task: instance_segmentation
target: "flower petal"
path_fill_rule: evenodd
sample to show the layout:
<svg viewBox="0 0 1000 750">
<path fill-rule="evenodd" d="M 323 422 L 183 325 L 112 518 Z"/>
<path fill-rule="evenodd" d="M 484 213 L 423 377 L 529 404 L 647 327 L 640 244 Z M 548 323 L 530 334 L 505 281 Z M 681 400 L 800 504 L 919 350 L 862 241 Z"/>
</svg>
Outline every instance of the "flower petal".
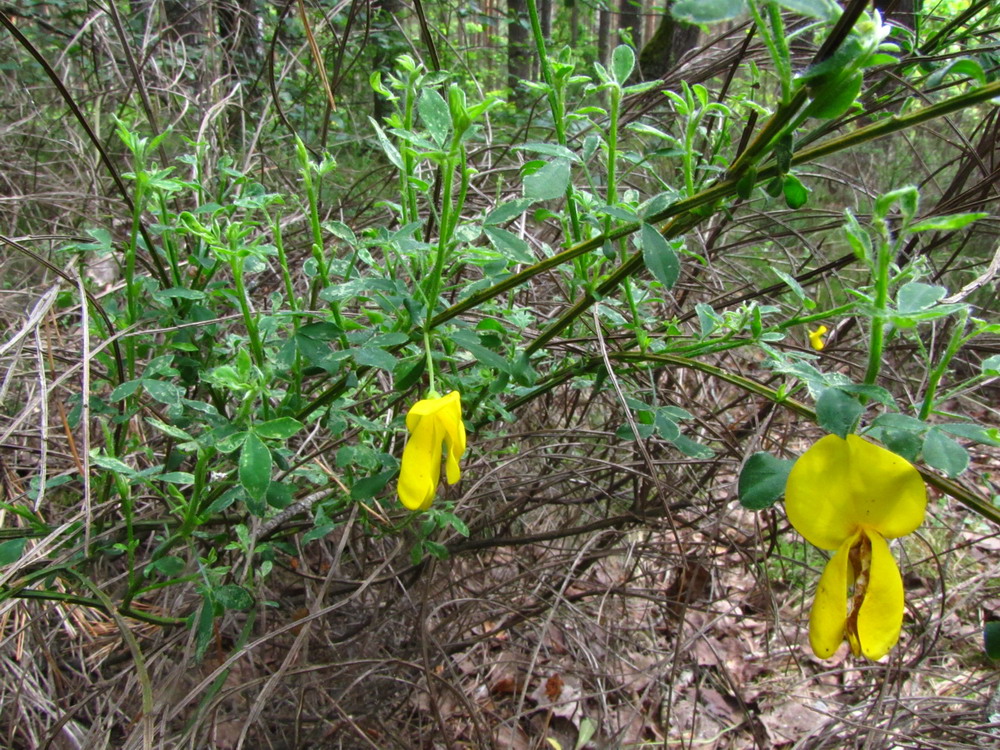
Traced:
<svg viewBox="0 0 1000 750">
<path fill-rule="evenodd" d="M 828 327 L 821 325 L 814 331 L 809 331 L 808 335 L 812 348 L 818 351 L 823 350 L 825 345 L 823 338 L 828 331 Z"/>
<path fill-rule="evenodd" d="M 809 541 L 820 548 L 833 549 L 862 526 L 874 529 L 888 539 L 911 533 L 922 523 L 926 506 L 926 493 L 923 481 L 914 467 L 898 455 L 852 434 L 845 440 L 835 435 L 828 435 L 818 441 L 798 459 L 792 469 L 786 487 L 786 511 L 791 524 Z"/>
<path fill-rule="evenodd" d="M 912 532 L 923 523 L 927 501 L 925 485 L 917 470 L 902 457 L 855 435 L 847 435 L 848 451 L 847 466 L 849 470 L 854 519 L 858 524 L 877 530 L 884 538 L 895 538 Z"/>
<path fill-rule="evenodd" d="M 466 433 L 461 414 L 460 397 L 458 391 L 453 391 L 443 398 L 448 401 L 447 409 L 443 409 L 439 414 L 444 435 L 444 441 L 447 449 L 446 474 L 449 485 L 459 481 L 461 473 L 459 461 L 466 449 Z"/>
<path fill-rule="evenodd" d="M 415 511 L 428 509 L 435 495 L 440 476 L 442 434 L 438 420 L 431 416 L 422 416 L 411 409 L 407 416 L 407 425 L 410 430 L 410 435 L 403 451 L 400 475 L 397 488 L 400 499 L 404 506 Z"/>
<path fill-rule="evenodd" d="M 847 602 L 850 550 L 858 538 L 857 534 L 845 539 L 833 557 L 828 562 L 819 582 L 810 616 L 810 643 L 815 654 L 820 658 L 829 658 L 837 651 L 844 639 L 847 619 Z"/>
<path fill-rule="evenodd" d="M 838 549 L 845 540 L 857 531 L 854 509 L 853 487 L 847 442 L 835 435 L 827 435 L 819 440 L 796 461 L 790 472 L 785 488 L 785 503 L 788 519 L 797 531 L 811 543 L 823 549 Z"/>
<path fill-rule="evenodd" d="M 867 532 L 871 545 L 871 565 L 868 586 L 857 617 L 857 629 L 862 653 L 871 660 L 879 660 L 898 642 L 902 624 L 904 604 L 904 593 L 901 575 L 886 540 L 877 533 Z"/>
</svg>

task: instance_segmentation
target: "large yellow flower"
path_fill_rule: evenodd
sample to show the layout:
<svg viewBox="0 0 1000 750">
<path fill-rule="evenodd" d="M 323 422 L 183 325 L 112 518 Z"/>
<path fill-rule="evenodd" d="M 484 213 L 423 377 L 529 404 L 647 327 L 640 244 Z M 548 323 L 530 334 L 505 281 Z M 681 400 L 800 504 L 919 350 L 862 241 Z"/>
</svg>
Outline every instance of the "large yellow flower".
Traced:
<svg viewBox="0 0 1000 750">
<path fill-rule="evenodd" d="M 803 454 L 792 467 L 786 486 L 786 511 L 790 522 L 807 541 L 821 548 L 836 551 L 821 576 L 810 617 L 810 642 L 817 657 L 831 657 L 847 635 L 853 653 L 876 661 L 887 653 L 899 639 L 904 608 L 902 579 L 886 540 L 913 532 L 923 521 L 927 501 L 925 486 L 917 470 L 900 456 L 852 434 L 845 439 L 828 434 Z"/>
<path fill-rule="evenodd" d="M 432 394 L 429 398 L 418 401 L 407 414 L 406 423 L 409 433 L 409 438 L 403 451 L 401 471 L 398 483 L 398 492 L 401 502 L 410 510 L 419 511 L 426 510 L 430 507 L 436 492 L 440 477 L 442 443 L 446 449 L 446 475 L 449 484 L 454 484 L 460 477 L 459 460 L 466 449 L 466 435 L 461 413 L 460 394 L 455 390 L 442 397 Z"/>
</svg>

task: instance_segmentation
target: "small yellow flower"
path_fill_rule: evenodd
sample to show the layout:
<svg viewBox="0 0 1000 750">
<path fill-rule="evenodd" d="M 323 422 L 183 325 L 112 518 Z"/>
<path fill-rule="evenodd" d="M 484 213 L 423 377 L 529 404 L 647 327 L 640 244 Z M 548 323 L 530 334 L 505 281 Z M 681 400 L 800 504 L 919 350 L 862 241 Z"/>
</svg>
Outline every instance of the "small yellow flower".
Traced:
<svg viewBox="0 0 1000 750">
<path fill-rule="evenodd" d="M 398 494 L 403 505 L 412 511 L 423 511 L 430 507 L 436 492 L 440 477 L 442 443 L 446 450 L 446 476 L 449 484 L 455 484 L 460 478 L 459 460 L 466 449 L 466 435 L 461 413 L 460 394 L 455 390 L 442 397 L 432 393 L 429 398 L 418 401 L 407 414 L 406 421 L 409 437 L 403 451 L 401 469 L 398 485 Z"/>
<path fill-rule="evenodd" d="M 925 486 L 917 470 L 900 456 L 852 434 L 845 440 L 833 434 L 820 439 L 795 462 L 786 484 L 786 511 L 789 521 L 807 541 L 820 548 L 837 551 L 827 564 L 819 582 L 810 616 L 810 642 L 814 653 L 822 659 L 832 656 L 846 637 L 855 656 L 862 654 L 875 661 L 883 656 L 896 644 L 901 630 L 904 604 L 902 578 L 886 540 L 911 533 L 923 523 L 927 499 Z"/>
<path fill-rule="evenodd" d="M 824 348 L 825 344 L 823 337 L 828 331 L 828 327 L 821 325 L 814 331 L 809 331 L 808 334 L 809 340 L 811 345 L 814 350 L 820 351 Z"/>
</svg>

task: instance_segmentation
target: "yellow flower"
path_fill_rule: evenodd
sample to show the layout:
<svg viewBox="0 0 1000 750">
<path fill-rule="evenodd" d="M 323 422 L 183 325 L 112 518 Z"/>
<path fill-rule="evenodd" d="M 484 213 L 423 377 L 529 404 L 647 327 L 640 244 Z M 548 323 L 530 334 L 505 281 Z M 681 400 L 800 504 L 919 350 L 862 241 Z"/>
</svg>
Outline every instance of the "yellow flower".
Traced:
<svg viewBox="0 0 1000 750">
<path fill-rule="evenodd" d="M 900 456 L 852 434 L 845 440 L 834 434 L 820 439 L 796 461 L 787 480 L 785 505 L 789 521 L 807 541 L 820 548 L 837 551 L 827 564 L 819 582 L 810 617 L 810 642 L 816 656 L 830 658 L 846 637 L 855 656 L 862 654 L 875 661 L 883 656 L 896 644 L 901 630 L 904 604 L 902 578 L 886 540 L 913 532 L 923 521 L 927 501 L 925 486 L 917 470 Z"/>
<path fill-rule="evenodd" d="M 459 460 L 466 449 L 466 435 L 461 413 L 460 394 L 455 390 L 442 397 L 432 393 L 429 398 L 418 401 L 407 414 L 406 425 L 410 434 L 402 455 L 402 463 L 397 492 L 403 505 L 411 510 L 418 511 L 426 510 L 430 507 L 436 492 L 440 477 L 442 442 L 447 450 L 446 474 L 449 485 L 456 483 L 460 477 Z"/>
<path fill-rule="evenodd" d="M 810 343 L 813 349 L 819 351 L 824 348 L 825 344 L 823 337 L 828 331 L 828 327 L 821 325 L 814 331 L 809 331 L 808 335 Z"/>
</svg>

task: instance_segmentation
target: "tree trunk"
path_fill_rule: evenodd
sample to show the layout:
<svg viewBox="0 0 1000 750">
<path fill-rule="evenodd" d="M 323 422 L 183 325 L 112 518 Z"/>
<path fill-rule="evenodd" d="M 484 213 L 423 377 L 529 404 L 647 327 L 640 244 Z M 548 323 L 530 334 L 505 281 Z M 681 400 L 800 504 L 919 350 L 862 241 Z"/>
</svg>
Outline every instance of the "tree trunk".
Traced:
<svg viewBox="0 0 1000 750">
<path fill-rule="evenodd" d="M 531 79 L 532 59 L 529 46 L 530 26 L 526 0 L 507 0 L 508 28 L 508 85 L 512 91 L 512 97 L 515 102 L 523 101 L 526 91 L 520 84 L 523 80 Z"/>
<path fill-rule="evenodd" d="M 609 54 L 611 16 L 611 11 L 606 8 L 602 8 L 597 11 L 599 16 L 598 25 L 598 61 L 606 67 L 608 64 Z"/>
<path fill-rule="evenodd" d="M 673 4 L 671 0 L 654 34 L 642 49 L 639 58 L 639 64 L 641 80 L 651 80 L 662 78 L 666 72 L 672 69 L 684 53 L 692 49 L 697 45 L 699 31 L 698 26 L 675 20 L 669 10 Z"/>
<path fill-rule="evenodd" d="M 552 27 L 552 15 L 553 11 L 552 4 L 552 0 L 539 0 L 537 5 L 542 35 L 547 41 L 551 41 Z"/>
<path fill-rule="evenodd" d="M 641 0 L 620 0 L 619 9 L 619 29 L 623 32 L 627 32 L 625 38 L 629 38 L 635 49 L 641 49 L 641 15 L 642 5 Z"/>
<path fill-rule="evenodd" d="M 915 30 L 917 13 L 922 8 L 922 0 L 875 0 L 874 5 L 883 16 L 883 20 L 887 20 L 911 30 Z"/>
</svg>

